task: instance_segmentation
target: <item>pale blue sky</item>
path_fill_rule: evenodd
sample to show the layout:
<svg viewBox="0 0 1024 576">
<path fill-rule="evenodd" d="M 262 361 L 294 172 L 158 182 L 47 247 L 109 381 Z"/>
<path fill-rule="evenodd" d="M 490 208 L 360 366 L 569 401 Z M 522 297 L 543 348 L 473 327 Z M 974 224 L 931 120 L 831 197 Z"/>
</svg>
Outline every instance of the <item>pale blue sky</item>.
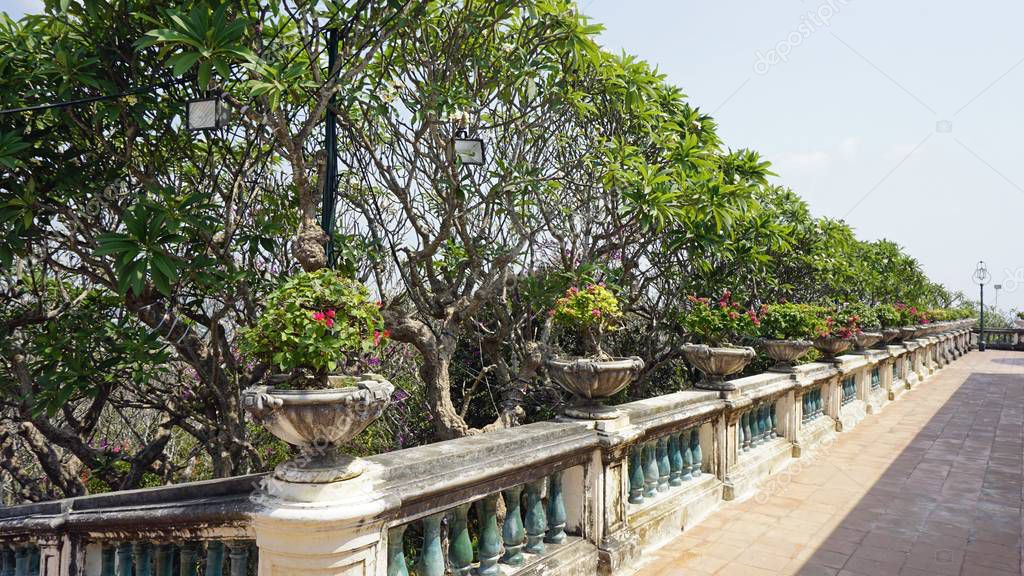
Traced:
<svg viewBox="0 0 1024 576">
<path fill-rule="evenodd" d="M 581 0 L 583 11 L 608 28 L 601 39 L 606 47 L 630 52 L 654 63 L 719 123 L 719 133 L 730 146 L 756 148 L 773 163 L 780 180 L 808 200 L 815 214 L 847 219 L 864 239 L 889 238 L 907 247 L 934 280 L 977 296 L 970 277 L 978 259 L 986 260 L 995 280 L 986 288 L 986 300 L 992 302 L 992 283 L 1001 282 L 1000 308 L 1024 308 L 1024 166 L 1021 161 L 1024 120 L 1024 37 L 1020 33 L 1024 4 L 998 1 L 956 2 L 928 0 L 771 1 Z M 758 65 L 772 49 L 788 53 L 784 62 Z"/>
<path fill-rule="evenodd" d="M 755 148 L 773 163 L 780 180 L 806 198 L 816 214 L 846 219 L 864 239 L 889 238 L 907 247 L 934 280 L 975 295 L 978 288 L 969 280 L 977 260 L 986 259 L 995 281 L 1003 284 L 999 307 L 1024 309 L 1024 229 L 1024 165 L 1021 161 L 1024 120 L 1024 38 L 1018 30 L 1024 18 L 1024 4 L 986 0 L 968 3 L 928 0 L 775 0 L 771 2 L 748 0 L 579 0 L 584 11 L 608 28 L 601 38 L 606 47 L 630 52 L 654 63 L 698 105 L 716 117 L 720 134 L 730 146 Z M 0 7 L 15 16 L 40 4 L 37 0 L 0 0 Z M 985 296 L 991 301 L 991 282 Z"/>
</svg>

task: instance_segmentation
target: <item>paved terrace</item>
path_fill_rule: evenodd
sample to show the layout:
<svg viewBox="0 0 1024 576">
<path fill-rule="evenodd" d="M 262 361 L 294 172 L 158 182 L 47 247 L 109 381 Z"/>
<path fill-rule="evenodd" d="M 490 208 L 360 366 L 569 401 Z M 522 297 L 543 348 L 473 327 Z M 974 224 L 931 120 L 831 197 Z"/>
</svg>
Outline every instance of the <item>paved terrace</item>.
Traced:
<svg viewBox="0 0 1024 576">
<path fill-rule="evenodd" d="M 930 379 L 926 389 L 916 389 L 808 457 L 793 461 L 788 470 L 766 481 L 756 495 L 744 501 L 730 502 L 658 550 L 646 554 L 636 576 L 766 575 L 913 576 L 957 575 L 970 576 L 1006 576 L 1022 574 L 1021 552 L 1024 442 L 1024 354 L 1009 352 L 973 352 Z"/>
</svg>

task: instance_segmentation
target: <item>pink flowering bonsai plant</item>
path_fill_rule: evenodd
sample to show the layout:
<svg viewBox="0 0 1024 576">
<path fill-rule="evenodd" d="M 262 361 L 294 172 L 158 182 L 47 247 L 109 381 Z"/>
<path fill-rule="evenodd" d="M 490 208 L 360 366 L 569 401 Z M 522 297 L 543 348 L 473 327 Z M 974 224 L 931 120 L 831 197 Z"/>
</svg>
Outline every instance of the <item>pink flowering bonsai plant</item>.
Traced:
<svg viewBox="0 0 1024 576">
<path fill-rule="evenodd" d="M 761 322 L 755 310 L 746 310 L 740 303 L 733 301 L 732 291 L 726 290 L 716 301 L 706 297 L 688 296 L 686 304 L 679 314 L 679 322 L 689 342 L 682 347 L 683 356 L 703 375 L 695 384 L 699 388 L 723 391 L 735 390 L 735 385 L 725 381 L 727 377 L 742 371 L 755 356 L 754 349 L 739 344 L 754 336 Z"/>
<path fill-rule="evenodd" d="M 617 298 L 604 284 L 588 284 L 583 288 L 571 287 L 556 302 L 548 314 L 555 329 L 569 336 L 577 338 L 588 356 L 567 358 L 559 357 L 550 358 L 546 363 L 548 373 L 551 378 L 574 396 L 574 404 L 564 411 L 567 416 L 584 419 L 608 419 L 618 417 L 619 413 L 604 404 L 608 398 L 624 388 L 638 375 L 644 364 L 639 357 L 617 358 L 607 353 L 603 346 L 603 339 L 606 334 L 618 328 L 623 317 Z"/>
<path fill-rule="evenodd" d="M 296 483 L 324 483 L 344 480 L 358 475 L 364 467 L 360 461 L 342 453 L 338 447 L 362 431 L 379 416 L 390 401 L 395 387 L 379 375 L 358 373 L 363 359 L 385 343 L 386 335 L 379 307 L 372 301 L 365 286 L 331 269 L 322 269 L 292 276 L 269 295 L 265 309 L 255 324 L 242 333 L 242 352 L 269 369 L 266 384 L 243 391 L 243 404 L 256 421 L 277 437 L 299 449 L 303 456 L 279 465 L 273 474 L 280 480 Z"/>
</svg>

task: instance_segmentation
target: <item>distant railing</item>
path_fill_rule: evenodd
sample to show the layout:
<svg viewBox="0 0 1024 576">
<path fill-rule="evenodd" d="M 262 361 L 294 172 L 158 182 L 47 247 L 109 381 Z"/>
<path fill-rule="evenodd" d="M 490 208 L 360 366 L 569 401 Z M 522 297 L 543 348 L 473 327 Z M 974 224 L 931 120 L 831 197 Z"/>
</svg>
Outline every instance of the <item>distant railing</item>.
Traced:
<svg viewBox="0 0 1024 576">
<path fill-rule="evenodd" d="M 688 390 L 617 406 L 620 418 L 604 421 L 557 419 L 369 457 L 363 476 L 334 485 L 285 486 L 263 475 L 83 497 L 0 509 L 0 576 L 189 576 L 317 574 L 323 576 L 416 576 L 626 573 L 642 551 L 670 539 L 727 500 L 754 493 L 761 483 L 830 436 L 856 424 L 865 410 L 876 409 L 927 377 L 930 359 L 950 360 L 965 354 L 970 344 L 966 328 L 840 357 L 835 362 L 800 365 L 791 373 L 771 372 L 734 380 L 735 392 Z"/>
<path fill-rule="evenodd" d="M 988 348 L 999 350 L 1003 350 L 1024 351 L 1024 329 L 1016 328 L 985 328 L 983 338 Z M 976 343 L 981 338 L 980 331 L 976 328 L 973 335 Z"/>
</svg>

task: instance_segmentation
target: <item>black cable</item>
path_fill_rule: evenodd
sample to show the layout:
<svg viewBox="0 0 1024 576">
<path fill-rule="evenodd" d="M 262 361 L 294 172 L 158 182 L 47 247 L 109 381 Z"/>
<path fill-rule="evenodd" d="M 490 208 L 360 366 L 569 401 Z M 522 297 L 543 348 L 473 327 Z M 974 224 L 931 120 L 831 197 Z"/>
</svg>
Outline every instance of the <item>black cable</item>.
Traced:
<svg viewBox="0 0 1024 576">
<path fill-rule="evenodd" d="M 0 115 L 62 108 L 100 101 L 111 100 L 144 93 L 148 93 L 158 89 L 176 85 L 184 82 L 186 78 L 179 78 L 179 79 L 137 88 L 114 94 L 93 96 L 74 100 L 63 101 L 40 104 L 12 109 L 0 110 Z"/>
</svg>

